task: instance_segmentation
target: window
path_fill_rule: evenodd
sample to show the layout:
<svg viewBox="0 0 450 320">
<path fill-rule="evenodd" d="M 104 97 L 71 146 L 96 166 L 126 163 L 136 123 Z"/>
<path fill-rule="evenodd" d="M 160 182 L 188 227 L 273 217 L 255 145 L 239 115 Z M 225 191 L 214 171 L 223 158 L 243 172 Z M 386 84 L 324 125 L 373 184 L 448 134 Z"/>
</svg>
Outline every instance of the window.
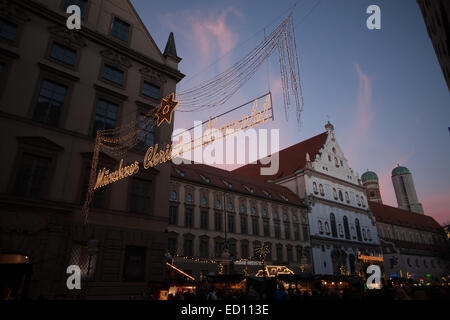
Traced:
<svg viewBox="0 0 450 320">
<path fill-rule="evenodd" d="M 252 215 L 256 215 L 257 214 L 256 207 L 253 206 L 251 209 L 251 211 Z"/>
<path fill-rule="evenodd" d="M 90 255 L 88 251 L 88 246 L 86 245 L 74 244 L 72 248 L 69 265 L 75 265 L 79 266 L 81 273 L 81 280 L 93 280 L 94 278 L 96 267 L 97 257 L 97 253 L 92 254 Z"/>
<path fill-rule="evenodd" d="M 176 238 L 168 238 L 168 251 L 171 255 L 175 255 L 177 252 L 177 242 Z"/>
<path fill-rule="evenodd" d="M 335 188 L 333 188 L 333 193 L 334 199 L 338 199 L 338 197 L 337 192 Z"/>
<path fill-rule="evenodd" d="M 3 19 L 0 19 L 0 37 L 7 40 L 12 41 L 14 41 L 16 38 L 18 26 Z"/>
<path fill-rule="evenodd" d="M 66 11 L 68 7 L 72 5 L 76 5 L 80 8 L 81 16 L 83 19 L 85 16 L 87 4 L 87 0 L 67 0 L 65 1 L 64 10 Z"/>
<path fill-rule="evenodd" d="M 357 235 L 358 241 L 362 241 L 361 232 L 360 224 L 358 219 L 355 219 L 355 223 Z"/>
<path fill-rule="evenodd" d="M 134 178 L 132 181 L 131 200 L 131 212 L 142 213 L 149 213 L 150 207 L 150 197 L 151 187 L 152 181 Z"/>
<path fill-rule="evenodd" d="M 200 241 L 200 256 L 204 258 L 209 257 L 209 239 L 207 238 L 202 238 Z"/>
<path fill-rule="evenodd" d="M 190 237 L 185 237 L 184 242 L 184 255 L 189 257 L 193 255 L 193 239 Z"/>
<path fill-rule="evenodd" d="M 192 203 L 193 201 L 193 197 L 191 193 L 187 193 L 186 196 L 186 200 L 188 203 Z"/>
<path fill-rule="evenodd" d="M 277 211 L 274 211 L 272 215 L 274 219 L 279 219 L 279 216 Z"/>
<path fill-rule="evenodd" d="M 159 99 L 160 97 L 160 87 L 154 85 L 146 81 L 144 81 L 142 87 L 142 94 L 147 97 L 150 97 L 155 99 Z"/>
<path fill-rule="evenodd" d="M 174 200 L 174 202 L 177 198 L 177 192 L 174 190 L 172 190 L 170 194 L 171 201 L 172 200 Z"/>
<path fill-rule="evenodd" d="M 325 195 L 323 186 L 321 183 L 319 186 L 320 193 L 322 196 Z"/>
<path fill-rule="evenodd" d="M 193 226 L 193 208 L 186 208 L 185 211 L 185 227 L 192 228 Z"/>
<path fill-rule="evenodd" d="M 141 113 L 138 118 L 138 122 L 137 129 L 138 127 L 137 138 L 137 142 L 136 149 L 140 151 L 146 151 L 149 147 L 154 145 L 155 141 L 155 130 L 156 126 L 154 120 L 147 117 L 145 114 Z"/>
<path fill-rule="evenodd" d="M 352 239 L 356 239 L 355 229 L 352 225 L 351 229 Z"/>
<path fill-rule="evenodd" d="M 283 261 L 283 249 L 282 245 L 277 245 L 276 250 L 277 261 Z"/>
<path fill-rule="evenodd" d="M 300 240 L 300 233 L 299 226 L 298 224 L 294 224 L 294 240 Z"/>
<path fill-rule="evenodd" d="M 247 217 L 245 216 L 241 216 L 240 221 L 241 219 L 241 233 L 243 234 L 247 234 Z"/>
<path fill-rule="evenodd" d="M 120 85 L 123 85 L 124 76 L 124 72 L 123 71 L 109 65 L 105 64 L 103 70 L 103 79 L 107 80 Z"/>
<path fill-rule="evenodd" d="M 231 200 L 229 200 L 228 202 L 227 209 L 228 207 L 228 211 L 233 211 L 233 204 Z"/>
<path fill-rule="evenodd" d="M 65 46 L 61 45 L 57 43 L 53 43 L 51 47 L 50 53 L 50 57 L 66 64 L 71 65 L 75 65 L 76 54 L 76 50 L 74 50 Z"/>
<path fill-rule="evenodd" d="M 241 258 L 245 259 L 249 257 L 249 253 L 248 248 L 249 250 L 248 243 L 246 242 L 241 242 Z"/>
<path fill-rule="evenodd" d="M 350 201 L 348 192 L 345 192 L 345 199 L 348 204 Z"/>
<path fill-rule="evenodd" d="M 169 209 L 169 225 L 176 225 L 177 223 L 177 219 L 178 207 L 176 206 L 170 206 Z"/>
<path fill-rule="evenodd" d="M 302 224 L 303 240 L 305 241 L 309 241 L 309 235 L 308 226 L 306 224 Z"/>
<path fill-rule="evenodd" d="M 372 239 L 371 235 L 370 230 L 367 230 L 367 236 L 369 241 L 372 241 Z"/>
<path fill-rule="evenodd" d="M 297 246 L 296 248 L 297 254 L 297 262 L 301 262 L 301 259 L 303 254 L 302 250 L 303 252 L 303 248 L 301 246 Z"/>
<path fill-rule="evenodd" d="M 94 136 L 98 130 L 113 129 L 116 125 L 118 109 L 118 105 L 114 104 L 102 99 L 98 100 L 94 125 Z"/>
<path fill-rule="evenodd" d="M 317 187 L 317 183 L 315 182 L 313 182 L 313 191 L 316 195 L 318 192 Z"/>
<path fill-rule="evenodd" d="M 267 217 L 267 210 L 265 207 L 263 210 L 263 217 Z"/>
<path fill-rule="evenodd" d="M 328 236 L 330 233 L 330 228 L 328 223 L 326 220 L 325 225 L 325 231 Z"/>
<path fill-rule="evenodd" d="M 124 269 L 123 277 L 125 281 L 144 281 L 145 275 L 146 247 L 141 247 L 127 246 L 125 250 Z"/>
<path fill-rule="evenodd" d="M 338 169 L 339 166 L 339 163 L 337 157 L 335 157 L 335 165 Z"/>
<path fill-rule="evenodd" d="M 216 240 L 215 243 L 215 255 L 216 257 L 220 257 L 222 253 L 223 247 L 223 242 L 219 240 Z"/>
<path fill-rule="evenodd" d="M 366 232 L 365 229 L 362 229 L 363 239 L 366 240 L 367 240 Z"/>
<path fill-rule="evenodd" d="M 293 246 L 289 245 L 285 248 L 287 248 L 287 260 L 289 263 L 293 261 L 293 256 L 292 247 Z"/>
<path fill-rule="evenodd" d="M 344 227 L 345 235 L 345 239 L 350 239 L 350 230 L 348 226 L 348 221 L 347 216 L 344 216 Z"/>
<path fill-rule="evenodd" d="M 116 17 L 115 17 L 113 21 L 112 28 L 112 32 L 111 34 L 115 37 L 123 41 L 128 41 L 130 26 L 129 24 Z"/>
<path fill-rule="evenodd" d="M 54 126 L 58 126 L 59 121 L 62 109 L 67 91 L 67 87 L 48 80 L 43 80 L 40 89 L 36 107 L 34 111 L 33 120 L 49 125 Z"/>
<path fill-rule="evenodd" d="M 338 195 L 339 193 L 339 197 L 340 201 L 344 201 L 343 196 L 343 194 L 341 190 L 340 189 Z"/>
<path fill-rule="evenodd" d="M 236 242 L 234 241 L 230 241 L 229 246 L 229 252 L 231 257 L 236 257 Z"/>
<path fill-rule="evenodd" d="M 263 229 L 264 237 L 270 237 L 269 222 L 270 221 L 264 220 L 263 223 Z"/>
<path fill-rule="evenodd" d="M 274 228 L 275 238 L 280 239 L 281 237 L 281 232 L 280 225 L 277 221 L 275 224 L 274 222 Z"/>
<path fill-rule="evenodd" d="M 330 215 L 330 219 L 332 235 L 333 237 L 337 237 L 337 233 L 336 220 L 334 213 L 331 213 Z"/>
<path fill-rule="evenodd" d="M 290 240 L 291 238 L 290 232 L 291 232 L 290 228 L 290 224 L 287 222 L 288 223 L 284 223 L 284 227 L 285 239 L 286 239 Z"/>
<path fill-rule="evenodd" d="M 242 204 L 240 206 L 240 213 L 245 213 L 246 209 L 245 211 L 245 206 L 246 205 Z"/>
<path fill-rule="evenodd" d="M 207 199 L 204 195 L 201 199 L 201 206 L 206 207 L 207 205 Z"/>
<path fill-rule="evenodd" d="M 205 230 L 208 229 L 208 211 L 201 211 L 201 217 L 200 215 L 201 221 L 200 221 L 201 223 L 200 228 Z"/>
<path fill-rule="evenodd" d="M 228 221 L 228 229 L 227 231 L 231 233 L 234 233 L 235 231 L 235 219 L 234 215 L 228 215 L 227 219 Z"/>
<path fill-rule="evenodd" d="M 342 224 L 339 224 L 338 227 L 340 237 L 344 237 L 344 233 L 343 229 Z"/>
<path fill-rule="evenodd" d="M 20 165 L 15 179 L 14 192 L 15 195 L 28 197 L 38 199 L 44 198 L 44 193 L 46 189 L 48 176 L 50 172 L 51 159 L 49 158 L 38 156 L 32 154 L 24 153 L 22 156 Z"/>
<path fill-rule="evenodd" d="M 258 220 L 257 218 L 253 218 L 252 221 L 252 229 L 253 235 L 259 235 L 259 225 Z"/>
<path fill-rule="evenodd" d="M 217 209 L 221 209 L 221 202 L 218 198 L 215 202 L 215 208 Z"/>
<path fill-rule="evenodd" d="M 323 230 L 323 226 L 322 221 L 319 220 L 318 223 L 318 227 L 320 235 L 321 233 L 322 235 L 324 231 Z"/>
<path fill-rule="evenodd" d="M 361 204 L 359 195 L 356 195 L 357 205 L 360 206 Z"/>
<path fill-rule="evenodd" d="M 222 214 L 217 212 L 215 214 L 215 231 L 222 231 Z"/>
</svg>

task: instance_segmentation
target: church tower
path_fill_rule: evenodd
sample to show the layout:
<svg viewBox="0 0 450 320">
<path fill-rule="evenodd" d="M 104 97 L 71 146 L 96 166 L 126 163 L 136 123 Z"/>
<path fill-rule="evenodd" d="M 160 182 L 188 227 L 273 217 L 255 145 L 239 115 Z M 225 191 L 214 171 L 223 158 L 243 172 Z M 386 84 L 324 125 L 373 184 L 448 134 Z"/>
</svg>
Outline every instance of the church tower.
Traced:
<svg viewBox="0 0 450 320">
<path fill-rule="evenodd" d="M 382 204 L 382 200 L 381 195 L 379 188 L 379 186 L 378 177 L 376 173 L 368 170 L 361 176 L 362 185 L 363 184 L 366 189 L 367 195 L 368 200 Z"/>
<path fill-rule="evenodd" d="M 392 180 L 399 208 L 421 214 L 424 214 L 421 202 L 419 203 L 411 172 L 405 167 L 401 166 L 398 166 L 392 170 Z"/>
</svg>

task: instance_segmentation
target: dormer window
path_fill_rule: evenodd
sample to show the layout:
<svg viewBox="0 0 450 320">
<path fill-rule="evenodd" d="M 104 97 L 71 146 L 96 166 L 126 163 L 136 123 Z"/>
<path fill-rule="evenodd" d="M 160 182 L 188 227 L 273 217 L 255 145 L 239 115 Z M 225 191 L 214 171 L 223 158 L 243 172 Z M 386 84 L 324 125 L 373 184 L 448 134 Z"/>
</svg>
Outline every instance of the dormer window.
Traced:
<svg viewBox="0 0 450 320">
<path fill-rule="evenodd" d="M 232 187 L 232 184 L 224 180 L 223 179 L 223 183 L 230 189 L 232 189 L 233 185 Z"/>
</svg>

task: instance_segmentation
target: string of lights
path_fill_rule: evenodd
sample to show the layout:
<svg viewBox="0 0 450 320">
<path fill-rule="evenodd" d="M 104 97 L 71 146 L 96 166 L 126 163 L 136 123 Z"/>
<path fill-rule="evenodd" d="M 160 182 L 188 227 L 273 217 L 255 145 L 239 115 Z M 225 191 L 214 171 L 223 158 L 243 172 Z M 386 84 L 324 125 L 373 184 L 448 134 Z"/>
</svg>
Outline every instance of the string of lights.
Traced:
<svg viewBox="0 0 450 320">
<path fill-rule="evenodd" d="M 300 73 L 295 38 L 292 11 L 269 36 L 241 60 L 228 69 L 198 86 L 176 94 L 176 98 L 179 105 L 176 111 L 185 112 L 192 112 L 210 109 L 223 105 L 232 96 L 253 76 L 268 57 L 278 48 L 285 115 L 290 105 L 290 96 L 294 95 L 298 122 L 300 123 L 300 116 L 303 109 L 303 98 L 300 83 Z M 103 152 L 113 157 L 118 156 L 123 157 L 141 141 L 145 140 L 147 135 L 155 129 L 159 111 L 167 107 L 166 103 L 168 96 L 161 101 L 158 108 L 149 110 L 145 115 L 113 129 L 97 130 L 91 165 L 88 189 L 82 209 L 85 223 L 88 222 L 89 207 L 93 197 L 100 152 Z"/>
</svg>

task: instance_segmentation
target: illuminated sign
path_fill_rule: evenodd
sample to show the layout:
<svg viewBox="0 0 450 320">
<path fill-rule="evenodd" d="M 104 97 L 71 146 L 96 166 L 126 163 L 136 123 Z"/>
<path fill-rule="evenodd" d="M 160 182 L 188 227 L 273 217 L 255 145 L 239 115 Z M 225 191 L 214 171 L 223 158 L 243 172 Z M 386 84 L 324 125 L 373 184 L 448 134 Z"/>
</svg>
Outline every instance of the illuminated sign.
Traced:
<svg viewBox="0 0 450 320">
<path fill-rule="evenodd" d="M 191 140 L 187 143 L 181 142 L 177 144 L 166 144 L 165 148 L 160 149 L 158 144 L 149 146 L 142 162 L 144 170 L 166 162 L 182 154 L 198 147 L 216 141 L 211 135 L 211 131 L 215 128 L 217 118 L 212 121 L 210 120 L 207 124 L 205 133 L 195 140 Z M 243 115 L 241 119 L 231 122 L 216 130 L 223 133 L 223 137 L 232 134 L 237 130 L 247 129 L 264 122 L 272 117 L 270 110 L 270 94 L 266 96 L 266 100 L 262 108 L 258 110 L 258 99 L 254 100 L 251 115 Z M 133 175 L 139 171 L 140 165 L 139 161 L 123 166 L 124 160 L 120 159 L 119 169 L 111 172 L 105 168 L 99 170 L 94 188 L 94 190 Z M 164 99 L 162 106 L 158 111 L 157 115 L 158 119 L 158 126 L 164 121 L 171 122 L 172 118 L 172 114 L 178 103 L 177 101 L 173 100 L 173 93 L 168 98 Z M 200 144 L 196 144 L 195 141 L 201 141 Z"/>
<path fill-rule="evenodd" d="M 274 277 L 278 275 L 292 275 L 295 273 L 294 272 L 285 266 L 266 266 L 265 271 L 267 276 L 268 275 L 270 277 Z M 263 270 L 260 269 L 256 275 L 256 277 L 263 277 Z"/>
</svg>

